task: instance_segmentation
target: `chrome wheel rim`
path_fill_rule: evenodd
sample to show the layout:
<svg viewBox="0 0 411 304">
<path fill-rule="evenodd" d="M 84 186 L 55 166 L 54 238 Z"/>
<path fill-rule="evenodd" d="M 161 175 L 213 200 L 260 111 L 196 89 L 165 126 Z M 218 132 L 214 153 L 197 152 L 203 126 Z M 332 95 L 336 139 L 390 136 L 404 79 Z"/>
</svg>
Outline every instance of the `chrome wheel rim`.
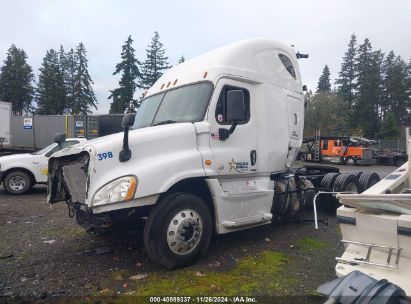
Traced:
<svg viewBox="0 0 411 304">
<path fill-rule="evenodd" d="M 187 254 L 191 252 L 197 247 L 201 240 L 203 227 L 203 223 L 200 215 L 196 211 L 189 209 L 184 209 L 186 210 L 179 211 L 171 220 L 168 226 L 167 233 L 167 242 L 169 247 L 172 252 L 178 255 L 183 255 Z"/>
<path fill-rule="evenodd" d="M 21 176 L 15 176 L 11 178 L 9 182 L 9 187 L 14 191 L 19 191 L 23 190 L 26 184 L 25 178 Z"/>
</svg>

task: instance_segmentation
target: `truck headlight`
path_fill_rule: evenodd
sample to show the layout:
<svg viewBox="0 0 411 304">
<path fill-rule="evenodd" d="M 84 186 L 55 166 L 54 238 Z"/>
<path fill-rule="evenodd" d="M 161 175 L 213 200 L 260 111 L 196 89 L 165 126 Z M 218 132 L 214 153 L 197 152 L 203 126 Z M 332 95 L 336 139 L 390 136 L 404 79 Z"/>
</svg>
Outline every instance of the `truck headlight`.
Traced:
<svg viewBox="0 0 411 304">
<path fill-rule="evenodd" d="M 93 206 L 106 204 L 118 202 L 127 201 L 133 199 L 136 191 L 137 185 L 137 178 L 132 176 L 125 176 L 112 181 L 105 185 L 96 192 L 93 198 L 92 203 Z"/>
</svg>

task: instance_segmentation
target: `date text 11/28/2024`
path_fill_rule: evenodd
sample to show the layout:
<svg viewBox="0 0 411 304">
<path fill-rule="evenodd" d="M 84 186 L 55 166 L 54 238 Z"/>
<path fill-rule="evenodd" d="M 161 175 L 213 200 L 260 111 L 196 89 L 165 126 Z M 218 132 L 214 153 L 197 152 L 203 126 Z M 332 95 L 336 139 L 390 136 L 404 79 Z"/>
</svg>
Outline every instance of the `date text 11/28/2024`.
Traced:
<svg viewBox="0 0 411 304">
<path fill-rule="evenodd" d="M 247 297 L 239 296 L 229 297 L 221 296 L 217 297 L 205 296 L 190 297 L 178 296 L 163 296 L 161 297 L 150 297 L 149 300 L 150 303 L 257 303 L 256 298 L 252 297 Z"/>
</svg>

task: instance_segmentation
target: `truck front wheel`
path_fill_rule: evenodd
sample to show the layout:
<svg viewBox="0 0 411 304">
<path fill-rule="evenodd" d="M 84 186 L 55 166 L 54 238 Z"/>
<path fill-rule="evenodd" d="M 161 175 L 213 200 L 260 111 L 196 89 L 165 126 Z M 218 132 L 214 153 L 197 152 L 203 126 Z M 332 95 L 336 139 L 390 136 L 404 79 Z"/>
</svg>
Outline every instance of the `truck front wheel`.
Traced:
<svg viewBox="0 0 411 304">
<path fill-rule="evenodd" d="M 162 198 L 155 206 L 150 213 L 145 225 L 144 234 L 144 243 L 148 254 L 153 261 L 167 268 L 172 269 L 186 266 L 191 264 L 208 249 L 213 230 L 212 219 L 210 210 L 204 201 L 200 198 L 194 195 L 186 193 L 172 193 Z"/>
<path fill-rule="evenodd" d="M 357 165 L 357 160 L 354 158 L 350 156 L 346 158 L 345 163 L 346 165 L 353 166 Z"/>
</svg>

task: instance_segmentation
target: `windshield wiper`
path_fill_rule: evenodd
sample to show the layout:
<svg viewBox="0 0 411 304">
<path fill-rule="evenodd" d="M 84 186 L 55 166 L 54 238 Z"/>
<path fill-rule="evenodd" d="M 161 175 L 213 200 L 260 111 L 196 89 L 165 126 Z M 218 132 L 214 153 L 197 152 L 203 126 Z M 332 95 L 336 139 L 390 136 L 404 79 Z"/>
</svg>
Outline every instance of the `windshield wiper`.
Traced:
<svg viewBox="0 0 411 304">
<path fill-rule="evenodd" d="M 156 126 L 165 124 L 169 124 L 176 123 L 176 121 L 172 120 L 164 120 L 166 121 L 162 121 L 158 123 L 153 125 L 154 126 Z"/>
</svg>

